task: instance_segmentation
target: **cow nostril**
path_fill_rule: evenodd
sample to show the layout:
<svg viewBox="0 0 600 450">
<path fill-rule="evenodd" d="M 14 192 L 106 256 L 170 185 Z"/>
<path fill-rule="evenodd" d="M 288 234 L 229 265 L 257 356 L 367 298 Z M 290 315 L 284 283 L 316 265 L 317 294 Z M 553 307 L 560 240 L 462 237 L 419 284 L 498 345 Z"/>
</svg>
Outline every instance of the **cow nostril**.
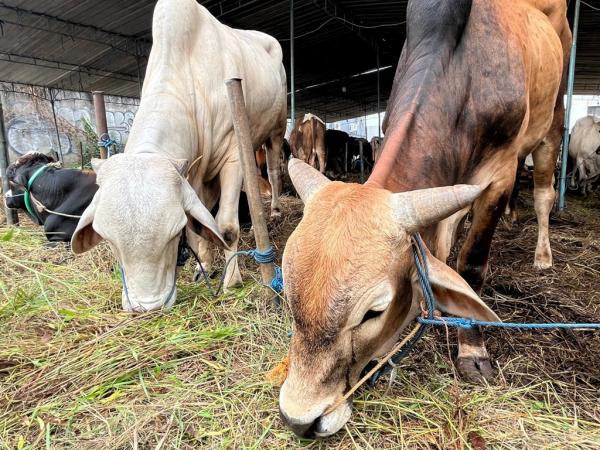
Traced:
<svg viewBox="0 0 600 450">
<path fill-rule="evenodd" d="M 298 437 L 308 439 L 315 439 L 316 435 L 315 433 L 319 424 L 321 418 L 317 417 L 313 422 L 308 422 L 308 423 L 296 421 L 290 418 L 280 409 L 280 416 L 282 420 Z"/>
</svg>

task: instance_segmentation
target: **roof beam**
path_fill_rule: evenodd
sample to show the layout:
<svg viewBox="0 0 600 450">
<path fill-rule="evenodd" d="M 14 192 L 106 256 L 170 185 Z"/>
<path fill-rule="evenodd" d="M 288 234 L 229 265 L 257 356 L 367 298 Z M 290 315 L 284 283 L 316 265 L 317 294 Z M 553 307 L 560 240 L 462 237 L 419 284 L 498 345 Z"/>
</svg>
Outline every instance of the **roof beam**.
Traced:
<svg viewBox="0 0 600 450">
<path fill-rule="evenodd" d="M 347 8 L 342 7 L 336 0 L 313 0 L 313 4 L 331 17 L 338 19 L 341 23 L 364 41 L 374 48 L 378 48 L 381 44 L 378 39 L 375 39 L 368 35 L 357 26 L 358 21 Z"/>
<path fill-rule="evenodd" d="M 107 71 L 83 65 L 71 64 L 53 60 L 12 53 L 0 52 L 0 62 L 9 62 L 15 64 L 22 64 L 63 71 L 81 73 L 100 78 L 109 78 L 129 82 L 137 83 L 137 77 L 124 73 Z"/>
<path fill-rule="evenodd" d="M 90 25 L 83 24 L 63 19 L 60 17 L 12 6 L 0 1 L 0 9 L 4 9 L 2 21 L 11 24 L 56 34 L 73 39 L 79 39 L 105 45 L 129 54 L 136 55 L 140 52 L 144 55 L 148 55 L 151 45 L 151 40 L 140 38 L 136 38 L 123 34 L 110 31 Z M 7 17 L 7 12 L 12 13 L 14 17 Z M 40 24 L 40 19 L 44 21 L 44 24 Z"/>
</svg>

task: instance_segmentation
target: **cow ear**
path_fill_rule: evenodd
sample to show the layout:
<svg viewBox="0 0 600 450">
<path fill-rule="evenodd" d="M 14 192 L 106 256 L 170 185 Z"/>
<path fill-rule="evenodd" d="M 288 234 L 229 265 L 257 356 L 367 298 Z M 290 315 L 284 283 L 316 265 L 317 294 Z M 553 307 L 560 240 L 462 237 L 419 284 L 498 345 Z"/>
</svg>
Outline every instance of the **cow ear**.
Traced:
<svg viewBox="0 0 600 450">
<path fill-rule="evenodd" d="M 71 248 L 74 254 L 81 254 L 91 249 L 104 239 L 93 229 L 93 224 L 96 208 L 96 196 L 94 196 L 93 200 L 83 213 L 80 219 L 71 239 Z"/>
<path fill-rule="evenodd" d="M 198 234 L 222 248 L 229 250 L 229 246 L 225 241 L 218 229 L 216 222 L 209 210 L 202 204 L 197 195 L 187 180 L 182 179 L 183 203 L 186 213 L 191 219 L 190 224 L 193 230 Z"/>
<path fill-rule="evenodd" d="M 427 259 L 429 277 L 434 295 L 437 302 L 437 308 L 446 313 L 459 317 L 488 321 L 501 321 L 498 317 L 480 298 L 460 275 L 448 266 L 436 258 L 425 248 Z M 420 285 L 415 271 L 412 278 L 413 289 L 420 289 Z"/>
<path fill-rule="evenodd" d="M 92 158 L 91 161 L 91 165 L 93 170 L 97 175 L 102 165 L 108 160 L 106 159 Z"/>
</svg>

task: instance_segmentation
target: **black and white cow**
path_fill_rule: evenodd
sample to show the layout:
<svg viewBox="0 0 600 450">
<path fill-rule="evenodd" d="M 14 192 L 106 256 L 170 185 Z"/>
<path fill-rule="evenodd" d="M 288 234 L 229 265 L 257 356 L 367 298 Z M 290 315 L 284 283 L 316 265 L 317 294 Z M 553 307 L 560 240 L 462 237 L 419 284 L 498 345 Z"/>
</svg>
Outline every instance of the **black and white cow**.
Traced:
<svg viewBox="0 0 600 450">
<path fill-rule="evenodd" d="M 78 223 L 78 218 L 90 203 L 98 188 L 96 184 L 96 175 L 92 172 L 56 167 L 54 158 L 35 151 L 22 156 L 7 168 L 7 178 L 11 187 L 10 191 L 5 194 L 5 201 L 9 208 L 24 210 L 34 223 L 44 226 L 44 231 L 48 240 L 52 242 L 69 242 Z M 30 180 L 36 175 L 29 188 L 30 200 L 30 209 L 26 205 L 25 196 Z"/>
</svg>

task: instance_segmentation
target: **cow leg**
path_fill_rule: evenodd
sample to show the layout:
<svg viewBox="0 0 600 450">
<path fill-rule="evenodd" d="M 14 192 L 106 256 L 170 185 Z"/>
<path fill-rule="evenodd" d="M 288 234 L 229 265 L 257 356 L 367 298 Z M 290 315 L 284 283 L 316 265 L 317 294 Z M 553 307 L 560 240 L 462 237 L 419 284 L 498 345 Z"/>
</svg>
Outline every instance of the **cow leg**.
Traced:
<svg viewBox="0 0 600 450">
<path fill-rule="evenodd" d="M 436 232 L 437 240 L 436 249 L 435 253 L 437 258 L 444 262 L 446 262 L 453 246 L 459 236 L 459 231 L 463 229 L 464 223 L 467 215 L 470 210 L 470 206 L 459 211 L 438 223 Z"/>
<path fill-rule="evenodd" d="M 538 227 L 538 238 L 535 252 L 534 267 L 541 269 L 545 269 L 552 266 L 552 255 L 549 238 L 549 216 L 555 200 L 555 191 L 553 186 L 554 176 L 554 172 L 558 150 L 558 145 L 554 145 L 546 138 L 534 151 L 532 155 L 534 162 L 534 204 L 537 217 Z"/>
<path fill-rule="evenodd" d="M 520 176 L 522 171 L 525 166 L 525 158 L 519 162 L 517 167 L 514 186 L 507 206 L 505 210 L 504 217 L 505 224 L 506 228 L 510 230 L 516 222 L 518 217 L 517 210 L 517 203 L 520 191 Z"/>
<path fill-rule="evenodd" d="M 225 258 L 226 262 L 233 258 L 229 264 L 224 275 L 224 288 L 230 288 L 242 285 L 242 280 L 238 264 L 237 257 L 232 256 L 237 252 L 240 232 L 238 213 L 240 193 L 242 187 L 243 177 L 240 162 L 227 162 L 221 170 L 219 174 L 219 181 L 221 189 L 221 194 L 219 202 L 219 210 L 216 217 L 217 224 L 222 235 L 230 250 L 225 250 Z"/>
<path fill-rule="evenodd" d="M 192 227 L 188 226 L 186 232 L 188 244 L 196 252 L 202 264 L 202 268 L 207 275 L 212 274 L 215 253 L 216 249 L 215 245 L 206 239 L 195 233 Z M 214 179 L 209 183 L 205 185 L 201 185 L 195 192 L 199 192 L 199 197 L 206 208 L 212 211 L 218 201 L 220 193 L 218 180 Z M 199 264 L 196 264 L 193 280 L 196 282 L 203 282 L 202 271 Z"/>
<path fill-rule="evenodd" d="M 503 179 L 492 183 L 481 196 L 473 204 L 473 220 L 466 239 L 458 258 L 458 272 L 476 292 L 480 292 L 487 272 L 490 247 L 495 229 L 508 201 L 514 182 L 514 168 L 507 168 L 507 176 Z M 489 356 L 485 346 L 482 331 L 478 328 L 471 329 L 459 329 L 458 334 L 459 348 L 457 360 L 457 367 L 463 378 L 470 382 L 479 383 L 493 378 L 493 372 Z"/>
<path fill-rule="evenodd" d="M 277 217 L 281 216 L 281 209 L 280 196 L 282 188 L 282 179 L 281 160 L 283 140 L 283 135 L 271 136 L 271 138 L 266 152 L 268 178 L 271 185 L 271 217 Z"/>
<path fill-rule="evenodd" d="M 308 160 L 309 165 L 316 169 L 316 162 L 317 158 L 316 151 L 313 149 L 312 149 L 310 154 L 309 161 Z"/>
</svg>

